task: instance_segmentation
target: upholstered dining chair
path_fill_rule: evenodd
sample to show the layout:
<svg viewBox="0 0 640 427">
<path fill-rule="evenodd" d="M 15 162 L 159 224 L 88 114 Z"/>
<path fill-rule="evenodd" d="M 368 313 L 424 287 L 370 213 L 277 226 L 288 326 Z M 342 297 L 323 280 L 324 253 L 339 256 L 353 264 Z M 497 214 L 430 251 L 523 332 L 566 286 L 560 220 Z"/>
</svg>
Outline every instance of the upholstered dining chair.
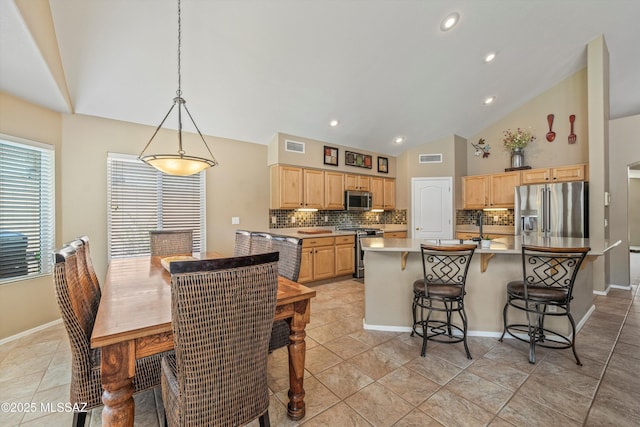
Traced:
<svg viewBox="0 0 640 427">
<path fill-rule="evenodd" d="M 302 253 L 302 246 L 303 240 L 298 238 L 272 235 L 272 246 L 273 250 L 279 252 L 279 256 L 278 269 L 279 275 L 296 282 L 299 276 Z M 289 324 L 286 320 L 274 321 L 269 347 L 270 352 L 289 344 L 290 329 Z"/>
<path fill-rule="evenodd" d="M 426 357 L 427 342 L 429 340 L 447 344 L 463 342 L 465 352 L 468 359 L 472 359 L 467 342 L 467 333 L 468 325 L 464 302 L 466 278 L 471 259 L 477 246 L 473 245 L 433 245 L 421 244 L 421 252 L 423 264 L 423 279 L 416 280 L 413 285 L 414 296 L 412 305 L 413 321 L 411 336 L 417 334 L 423 338 L 421 356 Z M 453 313 L 458 313 L 462 324 L 454 324 L 452 317 Z M 435 317 L 436 313 L 440 313 L 441 317 Z"/>
<path fill-rule="evenodd" d="M 543 247 L 528 245 L 522 245 L 523 280 L 512 281 L 507 284 L 507 302 L 504 307 L 503 313 L 504 329 L 499 341 L 507 334 L 521 341 L 529 342 L 529 363 L 535 364 L 535 346 L 559 349 L 571 348 L 577 364 L 582 365 L 575 348 L 576 326 L 571 311 L 572 292 L 577 274 L 590 248 L 586 247 L 566 248 Z M 556 326 L 552 331 L 545 323 L 545 317 L 567 317 L 570 328 L 570 333 L 561 332 Z M 508 316 L 509 306 L 526 314 L 527 323 L 509 323 Z"/>
<path fill-rule="evenodd" d="M 267 366 L 268 344 L 274 317 L 278 290 L 278 252 L 220 259 L 171 262 L 170 266 L 171 280 L 172 320 L 175 354 L 162 359 L 162 393 L 168 426 L 237 426 L 246 424 L 259 416 L 260 426 L 269 426 L 269 393 L 267 383 Z"/>
<path fill-rule="evenodd" d="M 193 230 L 154 230 L 149 232 L 150 234 L 150 250 L 152 256 L 192 255 L 193 250 Z"/>
<path fill-rule="evenodd" d="M 236 230 L 235 235 L 234 256 L 242 256 L 251 254 L 251 232 L 246 230 Z"/>
<path fill-rule="evenodd" d="M 102 405 L 102 392 L 100 368 L 100 350 L 90 348 L 90 340 L 96 314 L 86 290 L 90 288 L 88 273 L 78 261 L 77 242 L 72 245 L 66 245 L 54 254 L 54 272 L 53 277 L 56 297 L 64 325 L 68 335 L 72 359 L 69 403 L 86 403 L 86 410 Z M 137 360 L 135 370 L 134 385 L 136 393 L 160 385 L 160 369 L 161 353 Z M 75 412 L 73 422 L 73 426 L 83 426 L 85 422 L 86 412 Z"/>
</svg>

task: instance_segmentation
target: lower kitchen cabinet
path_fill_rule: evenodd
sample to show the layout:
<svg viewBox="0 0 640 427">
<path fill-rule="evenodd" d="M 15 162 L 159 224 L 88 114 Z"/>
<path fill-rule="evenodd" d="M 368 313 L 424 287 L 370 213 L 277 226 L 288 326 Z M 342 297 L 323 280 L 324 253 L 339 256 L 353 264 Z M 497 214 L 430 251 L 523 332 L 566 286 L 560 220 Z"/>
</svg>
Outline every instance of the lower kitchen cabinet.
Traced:
<svg viewBox="0 0 640 427">
<path fill-rule="evenodd" d="M 353 274 L 355 270 L 355 236 L 342 236 L 336 237 L 335 254 L 335 275 L 338 276 L 350 274 Z"/>
<path fill-rule="evenodd" d="M 383 236 L 385 238 L 407 238 L 407 232 L 405 231 L 397 231 L 395 232 L 385 232 Z"/>
<path fill-rule="evenodd" d="M 355 241 L 355 236 L 351 235 L 346 236 L 310 238 L 303 239 L 301 264 L 298 282 L 303 283 L 327 279 L 342 275 L 353 274 L 355 267 L 355 251 L 354 247 Z"/>
<path fill-rule="evenodd" d="M 302 283 L 330 278 L 335 277 L 335 239 L 332 237 L 322 237 L 318 238 L 303 239 L 302 252 L 302 256 L 299 276 L 298 281 Z"/>
</svg>

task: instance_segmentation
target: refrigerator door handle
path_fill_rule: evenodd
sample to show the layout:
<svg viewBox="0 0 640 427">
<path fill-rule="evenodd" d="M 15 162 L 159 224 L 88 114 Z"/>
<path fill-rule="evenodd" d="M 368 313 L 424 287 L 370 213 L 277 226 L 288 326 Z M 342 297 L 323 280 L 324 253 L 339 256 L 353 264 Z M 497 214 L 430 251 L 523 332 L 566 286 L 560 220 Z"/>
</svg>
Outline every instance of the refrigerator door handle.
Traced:
<svg viewBox="0 0 640 427">
<path fill-rule="evenodd" d="M 546 188 L 543 187 L 541 190 L 541 226 L 540 231 L 545 234 L 547 226 L 546 221 Z"/>
<path fill-rule="evenodd" d="M 546 192 L 546 201 L 545 212 L 547 217 L 546 222 L 546 231 L 547 233 L 551 233 L 551 189 L 547 187 Z"/>
</svg>

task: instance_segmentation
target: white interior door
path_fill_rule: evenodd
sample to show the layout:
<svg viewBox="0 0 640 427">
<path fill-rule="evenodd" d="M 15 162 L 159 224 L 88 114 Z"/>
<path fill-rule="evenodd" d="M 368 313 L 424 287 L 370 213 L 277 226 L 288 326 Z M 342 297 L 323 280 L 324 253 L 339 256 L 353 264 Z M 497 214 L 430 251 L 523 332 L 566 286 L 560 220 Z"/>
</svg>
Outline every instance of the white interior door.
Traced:
<svg viewBox="0 0 640 427">
<path fill-rule="evenodd" d="M 412 178 L 412 237 L 416 239 L 453 239 L 453 212 L 452 177 L 438 177 L 436 178 Z"/>
</svg>

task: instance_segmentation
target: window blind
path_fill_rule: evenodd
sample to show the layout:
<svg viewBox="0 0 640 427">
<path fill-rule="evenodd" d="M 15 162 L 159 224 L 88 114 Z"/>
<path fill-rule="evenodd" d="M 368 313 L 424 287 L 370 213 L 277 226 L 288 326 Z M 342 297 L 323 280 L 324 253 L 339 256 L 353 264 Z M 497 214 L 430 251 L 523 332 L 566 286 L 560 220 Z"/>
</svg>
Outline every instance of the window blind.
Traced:
<svg viewBox="0 0 640 427">
<path fill-rule="evenodd" d="M 51 147 L 35 143 L 11 141 L 0 136 L 0 283 L 38 275 L 51 273 L 52 265 L 51 259 L 54 248 L 54 152 Z"/>
<path fill-rule="evenodd" d="M 197 252 L 206 250 L 204 243 L 205 229 L 205 172 L 189 176 L 171 176 L 160 172 L 133 156 L 113 153 L 109 153 L 107 162 L 108 200 L 108 253 L 109 259 L 113 258 L 146 255 L 150 255 L 149 231 L 159 229 L 170 230 L 193 229 L 193 250 Z"/>
</svg>

